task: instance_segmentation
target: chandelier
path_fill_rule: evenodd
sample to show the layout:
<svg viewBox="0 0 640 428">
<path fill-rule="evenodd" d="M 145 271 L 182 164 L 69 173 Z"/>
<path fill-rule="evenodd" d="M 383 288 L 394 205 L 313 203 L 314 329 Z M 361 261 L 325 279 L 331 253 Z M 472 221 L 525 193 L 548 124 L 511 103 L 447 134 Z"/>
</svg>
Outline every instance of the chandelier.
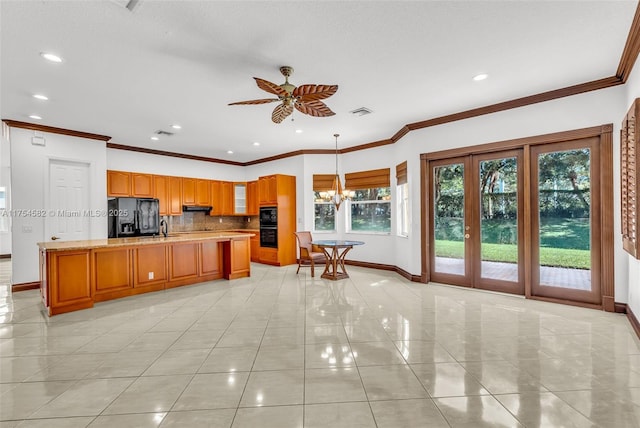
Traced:
<svg viewBox="0 0 640 428">
<path fill-rule="evenodd" d="M 343 188 L 338 171 L 338 140 L 339 134 L 334 134 L 335 140 L 335 178 L 334 176 L 331 190 L 324 192 L 320 192 L 319 194 L 322 199 L 331 202 L 335 205 L 335 206 L 338 211 L 343 200 L 347 200 L 351 198 L 355 195 L 355 192 Z"/>
</svg>

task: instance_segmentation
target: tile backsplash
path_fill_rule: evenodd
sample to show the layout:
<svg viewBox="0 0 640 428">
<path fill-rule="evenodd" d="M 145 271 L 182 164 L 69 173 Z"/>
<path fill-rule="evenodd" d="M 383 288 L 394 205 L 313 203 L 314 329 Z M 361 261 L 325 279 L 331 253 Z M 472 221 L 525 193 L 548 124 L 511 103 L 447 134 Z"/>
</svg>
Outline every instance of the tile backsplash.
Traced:
<svg viewBox="0 0 640 428">
<path fill-rule="evenodd" d="M 179 232 L 213 230 L 248 229 L 259 229 L 259 216 L 217 216 L 213 217 L 204 212 L 185 212 L 180 216 L 172 216 L 164 217 L 168 223 L 168 232 Z"/>
</svg>

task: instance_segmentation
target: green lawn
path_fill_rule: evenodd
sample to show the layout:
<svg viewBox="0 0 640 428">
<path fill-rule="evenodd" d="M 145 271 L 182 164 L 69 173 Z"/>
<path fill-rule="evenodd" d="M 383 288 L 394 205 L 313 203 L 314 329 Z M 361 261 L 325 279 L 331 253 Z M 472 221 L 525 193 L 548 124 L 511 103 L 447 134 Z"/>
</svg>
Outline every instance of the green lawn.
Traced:
<svg viewBox="0 0 640 428">
<path fill-rule="evenodd" d="M 540 265 L 547 266 L 586 269 L 590 269 L 590 251 L 573 249 L 540 247 Z M 491 261 L 517 263 L 517 249 L 516 245 L 504 244 L 482 244 L 482 260 Z M 436 255 L 440 257 L 459 258 L 463 258 L 464 252 L 464 241 L 454 241 L 436 240 Z"/>
</svg>

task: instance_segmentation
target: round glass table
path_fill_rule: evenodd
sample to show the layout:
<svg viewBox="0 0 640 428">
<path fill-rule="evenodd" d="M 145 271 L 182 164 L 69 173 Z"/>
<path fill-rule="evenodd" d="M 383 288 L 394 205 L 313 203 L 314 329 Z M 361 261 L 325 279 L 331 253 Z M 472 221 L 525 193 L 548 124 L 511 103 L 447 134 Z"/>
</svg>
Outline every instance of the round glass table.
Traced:
<svg viewBox="0 0 640 428">
<path fill-rule="evenodd" d="M 325 255 L 326 259 L 325 269 L 321 277 L 326 279 L 335 280 L 344 279 L 349 277 L 344 264 L 346 254 L 355 246 L 365 244 L 361 241 L 343 240 L 313 240 L 311 244 L 321 248 Z"/>
</svg>

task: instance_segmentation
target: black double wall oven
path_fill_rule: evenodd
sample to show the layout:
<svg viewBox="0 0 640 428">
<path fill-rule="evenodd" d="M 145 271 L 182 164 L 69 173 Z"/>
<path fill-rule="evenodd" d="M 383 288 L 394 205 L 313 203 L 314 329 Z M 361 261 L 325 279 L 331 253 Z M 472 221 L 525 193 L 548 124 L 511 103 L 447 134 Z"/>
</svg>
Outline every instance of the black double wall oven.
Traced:
<svg viewBox="0 0 640 428">
<path fill-rule="evenodd" d="M 278 243 L 277 230 L 278 226 L 277 217 L 277 207 L 260 207 L 260 246 L 268 248 L 278 248 Z"/>
</svg>

